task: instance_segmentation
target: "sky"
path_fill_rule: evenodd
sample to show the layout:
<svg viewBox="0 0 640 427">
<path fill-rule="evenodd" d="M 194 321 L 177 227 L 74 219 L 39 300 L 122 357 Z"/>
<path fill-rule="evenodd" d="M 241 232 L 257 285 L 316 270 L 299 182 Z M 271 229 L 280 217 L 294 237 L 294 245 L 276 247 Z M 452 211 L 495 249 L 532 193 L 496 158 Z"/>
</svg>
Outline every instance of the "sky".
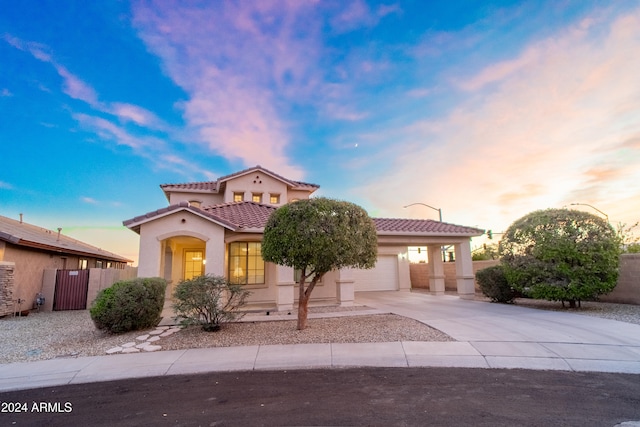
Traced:
<svg viewBox="0 0 640 427">
<path fill-rule="evenodd" d="M 636 1 L 389 1 L 140 1 L 0 0 L 0 214 L 54 230 L 137 261 L 139 239 L 121 222 L 168 205 L 159 184 L 211 180 L 258 164 L 286 177 L 320 185 L 317 195 L 352 201 L 364 207 L 371 216 L 438 219 L 438 208 L 445 222 L 493 230 L 495 240 L 515 220 L 536 209 L 571 207 L 608 217 L 612 224 L 638 222 L 640 215 L 640 4 Z M 484 243 L 485 237 L 473 239 L 472 248 Z"/>
</svg>

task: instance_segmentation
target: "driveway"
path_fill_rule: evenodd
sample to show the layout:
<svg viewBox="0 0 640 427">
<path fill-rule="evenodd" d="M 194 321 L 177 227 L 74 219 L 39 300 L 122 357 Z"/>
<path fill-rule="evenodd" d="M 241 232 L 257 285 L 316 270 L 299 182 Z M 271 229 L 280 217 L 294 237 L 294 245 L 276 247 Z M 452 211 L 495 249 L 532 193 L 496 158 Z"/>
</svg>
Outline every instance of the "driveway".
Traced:
<svg viewBox="0 0 640 427">
<path fill-rule="evenodd" d="M 465 342 L 484 358 L 489 367 L 578 370 L 612 372 L 640 373 L 640 325 L 564 312 L 538 310 L 515 305 L 495 304 L 480 301 L 464 300 L 451 295 L 437 296 L 415 292 L 364 292 L 356 294 L 356 302 L 381 310 L 412 318 L 442 331 L 461 342 Z"/>
</svg>

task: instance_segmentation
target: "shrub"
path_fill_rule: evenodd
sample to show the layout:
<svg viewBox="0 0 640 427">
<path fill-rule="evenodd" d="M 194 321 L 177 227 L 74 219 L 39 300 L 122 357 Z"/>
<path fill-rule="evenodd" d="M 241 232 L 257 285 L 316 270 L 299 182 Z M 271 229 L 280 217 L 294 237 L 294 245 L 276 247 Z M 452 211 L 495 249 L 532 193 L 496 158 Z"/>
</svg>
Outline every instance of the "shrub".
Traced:
<svg viewBox="0 0 640 427">
<path fill-rule="evenodd" d="M 106 330 L 112 333 L 121 333 L 156 326 L 160 320 L 160 316 L 164 305 L 166 281 L 160 278 L 138 278 L 134 279 L 116 282 L 110 287 L 99 292 L 90 309 L 91 318 L 98 329 Z"/>
<path fill-rule="evenodd" d="M 620 238 L 611 225 L 603 219 L 586 212 L 564 209 L 548 209 L 533 212 L 515 221 L 506 231 L 501 242 L 500 250 L 501 260 L 507 279 L 511 285 L 530 297 L 555 301 L 569 302 L 571 308 L 582 300 L 592 300 L 613 290 L 617 282 L 620 247 Z"/>
<path fill-rule="evenodd" d="M 476 279 L 483 294 L 491 299 L 492 302 L 511 303 L 518 295 L 508 282 L 505 276 L 503 267 L 500 265 L 496 265 L 480 270 L 476 274 Z"/>
<path fill-rule="evenodd" d="M 237 320 L 242 317 L 243 313 L 239 312 L 239 308 L 245 305 L 250 292 L 237 285 L 231 284 L 226 278 L 212 275 L 205 275 L 188 280 L 184 280 L 177 285 L 173 295 L 174 301 L 173 308 L 178 318 L 183 317 L 182 324 L 189 325 L 197 324 L 207 331 L 216 331 L 220 329 L 221 323 Z"/>
</svg>

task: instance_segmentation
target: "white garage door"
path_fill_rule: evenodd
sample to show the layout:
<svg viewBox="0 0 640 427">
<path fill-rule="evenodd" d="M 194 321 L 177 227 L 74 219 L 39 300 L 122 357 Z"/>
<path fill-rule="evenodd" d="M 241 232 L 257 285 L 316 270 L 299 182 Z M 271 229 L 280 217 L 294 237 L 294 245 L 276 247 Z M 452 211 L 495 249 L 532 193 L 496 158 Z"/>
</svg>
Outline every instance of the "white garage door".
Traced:
<svg viewBox="0 0 640 427">
<path fill-rule="evenodd" d="M 355 291 L 371 291 L 394 290 L 398 290 L 398 263 L 397 256 L 379 256 L 376 264 L 373 269 L 365 270 L 354 270 L 355 286 Z"/>
</svg>

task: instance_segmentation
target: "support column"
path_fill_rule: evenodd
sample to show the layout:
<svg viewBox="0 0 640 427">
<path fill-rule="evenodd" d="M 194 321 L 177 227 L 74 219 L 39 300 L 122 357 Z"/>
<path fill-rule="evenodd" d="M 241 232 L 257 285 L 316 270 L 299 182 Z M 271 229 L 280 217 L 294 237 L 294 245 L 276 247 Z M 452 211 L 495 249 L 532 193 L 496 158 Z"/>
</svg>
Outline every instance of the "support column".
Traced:
<svg viewBox="0 0 640 427">
<path fill-rule="evenodd" d="M 354 302 L 355 280 L 353 276 L 353 270 L 349 268 L 345 268 L 336 272 L 336 292 L 337 300 L 340 306 L 347 307 L 353 306 Z"/>
<path fill-rule="evenodd" d="M 465 299 L 473 299 L 475 294 L 475 279 L 473 271 L 473 266 L 470 247 L 470 240 L 466 241 L 467 242 L 455 244 L 456 273 L 457 291 L 460 298 Z"/>
<path fill-rule="evenodd" d="M 434 295 L 444 295 L 445 291 L 445 279 L 443 262 L 442 257 L 441 246 L 428 246 L 429 285 L 430 293 Z"/>
<path fill-rule="evenodd" d="M 288 311 L 293 310 L 294 300 L 294 289 L 296 284 L 294 280 L 294 269 L 286 266 L 276 265 L 276 299 L 277 311 Z"/>
</svg>

